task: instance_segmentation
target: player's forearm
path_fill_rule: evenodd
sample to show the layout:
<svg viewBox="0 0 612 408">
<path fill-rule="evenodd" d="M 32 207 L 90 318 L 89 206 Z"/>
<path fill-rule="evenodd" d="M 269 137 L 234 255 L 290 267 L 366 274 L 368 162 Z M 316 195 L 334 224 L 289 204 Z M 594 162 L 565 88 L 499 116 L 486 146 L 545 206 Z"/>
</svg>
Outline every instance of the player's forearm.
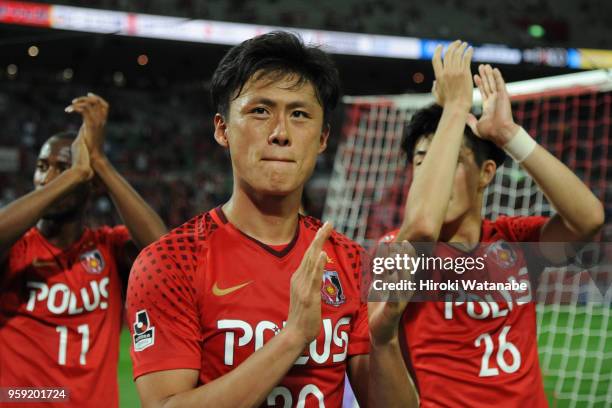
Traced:
<svg viewBox="0 0 612 408">
<path fill-rule="evenodd" d="M 588 239 L 600 229 L 604 222 L 604 214 L 603 205 L 584 183 L 564 164 L 545 149 L 538 145 L 534 150 L 521 164 L 522 166 L 535 181 L 561 217 L 568 228 L 580 239 Z"/>
<path fill-rule="evenodd" d="M 261 405 L 271 391 L 282 379 L 291 368 L 306 346 L 305 342 L 290 331 L 283 329 L 281 332 L 229 373 L 209 383 L 192 390 L 175 395 L 167 400 L 162 408 L 214 407 L 257 407 Z"/>
<path fill-rule="evenodd" d="M 464 129 L 469 111 L 461 107 L 446 104 L 436 131 L 422 163 L 412 182 L 405 209 L 402 225 L 397 237 L 397 241 L 436 241 L 439 236 L 451 195 L 455 171 L 462 142 Z"/>
<path fill-rule="evenodd" d="M 52 203 L 66 194 L 85 181 L 85 175 L 74 169 L 68 169 L 54 179 L 42 188 L 31 192 L 9 204 L 0 210 L 0 252 L 5 254 L 12 245 L 30 228 L 43 216 L 46 210 Z"/>
<path fill-rule="evenodd" d="M 168 231 L 164 223 L 158 215 L 117 171 L 105 156 L 92 161 L 92 167 L 104 184 L 112 199 L 122 219 L 129 231 L 132 238 L 137 245 L 142 248 L 153 242 Z"/>
<path fill-rule="evenodd" d="M 372 344 L 370 348 L 370 360 L 368 400 L 368 408 L 396 407 L 401 408 L 405 408 L 418 407 L 418 395 L 404 363 L 397 336 L 391 341 L 384 344 Z"/>
</svg>

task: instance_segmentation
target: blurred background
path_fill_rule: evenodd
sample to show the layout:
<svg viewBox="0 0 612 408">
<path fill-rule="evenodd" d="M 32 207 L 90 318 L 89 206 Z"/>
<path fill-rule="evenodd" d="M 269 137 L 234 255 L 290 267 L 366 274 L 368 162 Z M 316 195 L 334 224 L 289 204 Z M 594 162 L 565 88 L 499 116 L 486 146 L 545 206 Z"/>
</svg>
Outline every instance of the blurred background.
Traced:
<svg viewBox="0 0 612 408">
<path fill-rule="evenodd" d="M 389 0 L 312 0 L 307 2 L 280 0 L 99 0 L 37 2 L 0 1 L 0 207 L 31 190 L 36 157 L 41 144 L 54 133 L 68 129 L 79 130 L 80 116 L 63 113 L 72 98 L 94 91 L 111 103 L 105 149 L 112 162 L 172 228 L 228 199 L 232 186 L 229 157 L 213 140 L 213 109 L 209 97 L 210 78 L 218 62 L 231 45 L 272 28 L 300 29 L 305 39 L 321 44 L 334 55 L 346 95 L 373 95 L 427 93 L 434 77 L 429 61 L 434 44 L 460 38 L 477 46 L 475 61 L 498 65 L 509 82 L 574 73 L 595 68 L 612 68 L 612 3 L 608 0 L 528 0 L 512 2 L 484 0 L 431 0 L 424 2 Z M 333 116 L 331 145 L 319 159 L 316 171 L 307 188 L 306 212 L 321 218 L 338 146 L 346 130 L 348 105 L 341 105 Z M 109 198 L 100 191 L 90 203 L 91 226 L 120 223 Z M 124 334 L 120 373 L 123 407 L 138 405 L 131 380 L 127 345 L 130 339 Z M 609 158 L 609 150 L 601 150 L 605 160 Z M 611 385 L 609 372 L 604 388 Z"/>
<path fill-rule="evenodd" d="M 63 11 L 63 22 L 47 3 L 0 2 L 0 21 L 13 24 L 0 24 L 0 146 L 9 160 L 0 165 L 0 206 L 30 190 L 35 156 L 42 142 L 56 131 L 79 128 L 79 116 L 64 114 L 63 109 L 71 99 L 90 91 L 102 96 L 111 103 L 106 149 L 111 160 L 163 217 L 169 226 L 174 226 L 226 199 L 231 188 L 229 163 L 225 154 L 212 139 L 212 119 L 215 112 L 209 101 L 208 87 L 212 72 L 229 45 L 190 41 L 178 41 L 48 28 L 54 26 L 119 33 L 122 15 L 110 17 L 96 14 L 85 22 L 74 9 L 75 17 Z M 109 10 L 179 17 L 181 23 L 198 19 L 216 22 L 233 22 L 340 32 L 330 41 L 355 41 L 348 35 L 369 34 L 411 38 L 449 40 L 460 38 L 479 45 L 495 44 L 480 60 L 490 62 L 513 60 L 511 64 L 498 64 L 509 82 L 578 71 L 570 66 L 571 49 L 586 48 L 612 49 L 612 37 L 608 19 L 612 12 L 612 3 L 608 1 L 556 1 L 536 0 L 506 3 L 499 1 L 436 0 L 421 2 L 339 0 L 332 2 L 318 0 L 307 2 L 280 0 L 253 1 L 245 0 L 167 0 L 145 1 L 112 0 L 60 1 L 54 4 Z M 414 58 L 412 49 L 404 56 L 401 49 L 390 57 L 367 56 L 376 53 L 377 43 L 360 55 L 334 54 L 342 78 L 344 93 L 350 95 L 387 94 L 426 92 L 430 89 L 433 75 L 426 51 Z M 341 106 L 334 120 L 332 144 L 323 156 L 308 189 L 310 213 L 319 217 L 344 113 Z M 91 202 L 92 223 L 116 223 L 117 219 L 108 198 L 101 196 Z M 226 36 L 234 36 L 230 27 Z"/>
</svg>

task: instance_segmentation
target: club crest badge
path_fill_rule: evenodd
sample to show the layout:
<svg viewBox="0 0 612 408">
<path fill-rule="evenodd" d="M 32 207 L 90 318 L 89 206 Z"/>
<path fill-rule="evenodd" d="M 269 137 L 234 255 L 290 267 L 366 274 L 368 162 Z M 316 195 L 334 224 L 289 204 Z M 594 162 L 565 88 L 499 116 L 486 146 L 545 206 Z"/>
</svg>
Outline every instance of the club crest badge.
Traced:
<svg viewBox="0 0 612 408">
<path fill-rule="evenodd" d="M 334 306 L 339 306 L 345 302 L 345 298 L 338 274 L 338 272 L 325 270 L 323 275 L 321 291 L 321 296 L 323 301 L 328 304 Z"/>
<path fill-rule="evenodd" d="M 84 253 L 80 256 L 80 260 L 82 265 L 87 272 L 94 274 L 99 274 L 104 270 L 105 266 L 105 262 L 103 257 L 101 253 L 98 249 L 95 249 Z"/>
<path fill-rule="evenodd" d="M 517 256 L 514 250 L 510 244 L 504 241 L 499 241 L 490 245 L 486 251 L 486 256 L 497 264 L 501 267 L 507 269 L 512 268 L 515 264 L 517 260 Z"/>
<path fill-rule="evenodd" d="M 133 325 L 134 332 L 133 339 L 134 351 L 141 351 L 153 345 L 155 340 L 154 338 L 155 332 L 155 327 L 152 326 L 149 320 L 148 315 L 146 310 L 141 310 L 136 313 L 136 319 Z"/>
</svg>

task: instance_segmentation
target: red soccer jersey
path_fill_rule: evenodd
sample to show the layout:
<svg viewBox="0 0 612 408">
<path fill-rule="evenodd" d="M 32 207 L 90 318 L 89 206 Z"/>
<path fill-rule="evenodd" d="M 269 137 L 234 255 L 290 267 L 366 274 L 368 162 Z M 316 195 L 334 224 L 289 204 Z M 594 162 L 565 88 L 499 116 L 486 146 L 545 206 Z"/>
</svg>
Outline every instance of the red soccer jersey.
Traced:
<svg viewBox="0 0 612 408">
<path fill-rule="evenodd" d="M 217 208 L 193 219 L 144 249 L 133 266 L 128 287 L 128 316 L 132 321 L 134 377 L 157 371 L 186 368 L 199 370 L 199 383 L 204 384 L 226 374 L 240 364 L 281 330 L 287 318 L 290 296 L 290 278 L 298 268 L 321 223 L 310 217 L 299 216 L 299 223 L 294 240 L 281 250 L 270 247 L 244 234 L 227 221 L 221 209 Z M 322 284 L 322 329 L 318 338 L 313 341 L 286 376 L 271 392 L 263 406 L 281 406 L 330 407 L 341 407 L 347 358 L 354 355 L 369 353 L 369 342 L 367 320 L 367 304 L 360 301 L 360 247 L 335 231 L 324 245 L 328 258 Z"/>
<path fill-rule="evenodd" d="M 521 407 L 548 407 L 544 391 L 538 357 L 535 303 L 524 255 L 520 250 L 504 254 L 505 261 L 500 264 L 499 257 L 490 256 L 492 251 L 506 251 L 506 247 L 501 247 L 501 242 L 538 242 L 540 230 L 547 219 L 543 217 L 501 217 L 494 222 L 483 220 L 480 242 L 488 243 L 470 253 L 472 257 L 485 257 L 487 271 L 495 270 L 494 275 L 527 283 L 530 289 L 514 303 L 484 302 L 414 302 L 409 304 L 402 318 L 405 356 L 410 360 L 406 362 L 416 376 L 422 407 Z M 398 230 L 384 236 L 380 242 L 393 241 Z M 449 256 L 449 248 L 445 247 L 443 255 L 437 251 L 436 256 Z M 455 256 L 461 256 L 462 252 L 456 251 Z"/>
<path fill-rule="evenodd" d="M 36 228 L 30 229 L 11 249 L 0 278 L 0 387 L 63 387 L 69 391 L 69 402 L 57 403 L 62 407 L 118 407 L 117 365 L 122 311 L 121 283 L 116 260 L 129 238 L 127 230 L 124 226 L 85 231 L 79 241 L 64 251 L 49 243 Z M 39 402 L 31 404 L 19 403 L 2 405 L 15 407 L 42 406 Z"/>
</svg>

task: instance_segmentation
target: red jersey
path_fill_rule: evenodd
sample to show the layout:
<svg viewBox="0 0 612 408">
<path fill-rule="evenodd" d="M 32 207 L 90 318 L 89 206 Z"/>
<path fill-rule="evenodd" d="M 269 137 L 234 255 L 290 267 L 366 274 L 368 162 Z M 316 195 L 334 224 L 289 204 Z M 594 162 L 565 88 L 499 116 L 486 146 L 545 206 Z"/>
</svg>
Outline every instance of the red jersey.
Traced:
<svg viewBox="0 0 612 408">
<path fill-rule="evenodd" d="M 479 247 L 469 254 L 473 257 L 484 257 L 487 270 L 495 270 L 494 275 L 529 284 L 525 296 L 508 303 L 486 301 L 460 302 L 414 302 L 409 304 L 402 318 L 404 351 L 418 386 L 422 407 L 548 407 L 544 391 L 537 348 L 536 309 L 524 254 L 520 252 L 504 253 L 502 257 L 486 256 L 487 251 L 508 250 L 501 242 L 539 242 L 540 229 L 547 219 L 543 217 L 500 217 L 494 222 L 483 220 L 480 242 L 492 244 Z M 394 240 L 398 229 L 383 237 L 382 242 Z M 443 255 L 436 251 L 437 256 L 449 256 L 449 249 L 445 246 Z M 456 250 L 455 257 L 464 254 Z"/>
<path fill-rule="evenodd" d="M 290 280 L 322 223 L 314 218 L 300 216 L 296 234 L 292 241 L 282 249 L 268 246 L 244 234 L 227 221 L 221 209 L 217 208 L 194 218 L 144 249 L 133 266 L 129 281 L 127 303 L 133 339 L 132 357 L 135 377 L 160 370 L 183 369 L 199 369 L 199 384 L 205 384 L 230 372 L 279 332 L 286 322 L 290 298 Z M 270 393 L 264 406 L 341 407 L 347 361 L 350 356 L 369 353 L 369 332 L 367 322 L 367 305 L 360 300 L 360 246 L 334 231 L 323 247 L 328 256 L 321 289 L 322 305 L 322 330 L 317 339 L 310 344 L 285 377 Z"/>
<path fill-rule="evenodd" d="M 118 407 L 117 367 L 122 311 L 121 283 L 116 260 L 130 237 L 125 226 L 113 227 L 106 227 L 95 230 L 86 229 L 81 238 L 67 249 L 62 250 L 49 243 L 36 228 L 32 228 L 12 246 L 0 277 L 0 387 L 62 387 L 68 390 L 70 401 L 56 404 L 62 407 Z M 39 402 L 31 404 L 19 403 L 2 405 L 19 407 L 40 406 Z"/>
</svg>

